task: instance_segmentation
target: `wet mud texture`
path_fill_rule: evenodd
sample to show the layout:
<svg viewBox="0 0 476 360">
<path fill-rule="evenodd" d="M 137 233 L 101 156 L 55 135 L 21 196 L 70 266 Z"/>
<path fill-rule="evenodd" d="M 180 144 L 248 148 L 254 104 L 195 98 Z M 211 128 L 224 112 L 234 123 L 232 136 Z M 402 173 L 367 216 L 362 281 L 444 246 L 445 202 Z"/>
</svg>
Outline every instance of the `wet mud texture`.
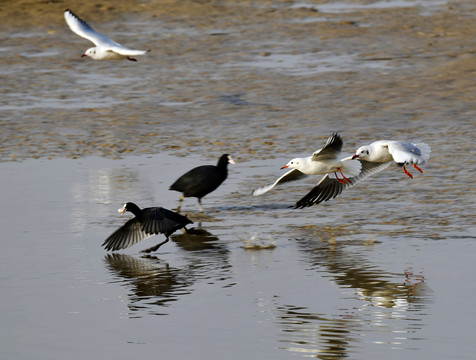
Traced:
<svg viewBox="0 0 476 360">
<path fill-rule="evenodd" d="M 197 152 L 214 158 L 225 152 L 244 159 L 314 151 L 332 131 L 341 131 L 346 139 L 345 150 L 352 151 L 356 146 L 378 138 L 423 139 L 427 141 L 444 137 L 472 137 L 475 113 L 476 81 L 476 5 L 473 1 L 425 2 L 413 6 L 379 7 L 368 1 L 338 2 L 349 6 L 342 11 L 327 11 L 326 2 L 271 1 L 20 1 L 0 1 L 0 28 L 2 43 L 0 50 L 1 109 L 0 162 L 40 157 L 101 155 L 115 158 L 129 153 L 144 154 L 163 151 L 177 155 Z M 98 62 L 79 57 L 91 44 L 72 33 L 63 20 L 63 10 L 71 8 L 96 29 L 126 46 L 153 51 L 136 62 Z M 472 141 L 466 141 L 460 150 L 469 152 Z"/>
</svg>

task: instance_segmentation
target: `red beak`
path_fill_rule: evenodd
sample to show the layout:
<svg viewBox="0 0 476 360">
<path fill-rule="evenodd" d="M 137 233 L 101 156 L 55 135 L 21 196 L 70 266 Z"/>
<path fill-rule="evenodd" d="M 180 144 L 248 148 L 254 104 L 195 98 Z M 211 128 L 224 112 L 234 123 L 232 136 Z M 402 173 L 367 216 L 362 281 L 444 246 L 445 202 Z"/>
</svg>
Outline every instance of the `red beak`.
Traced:
<svg viewBox="0 0 476 360">
<path fill-rule="evenodd" d="M 81 57 L 86 57 L 87 55 L 86 54 L 82 54 Z"/>
<path fill-rule="evenodd" d="M 285 165 L 280 168 L 282 169 L 288 168 L 288 165 Z"/>
<path fill-rule="evenodd" d="M 356 154 L 352 156 L 352 159 L 355 159 L 359 157 L 360 156 Z"/>
</svg>

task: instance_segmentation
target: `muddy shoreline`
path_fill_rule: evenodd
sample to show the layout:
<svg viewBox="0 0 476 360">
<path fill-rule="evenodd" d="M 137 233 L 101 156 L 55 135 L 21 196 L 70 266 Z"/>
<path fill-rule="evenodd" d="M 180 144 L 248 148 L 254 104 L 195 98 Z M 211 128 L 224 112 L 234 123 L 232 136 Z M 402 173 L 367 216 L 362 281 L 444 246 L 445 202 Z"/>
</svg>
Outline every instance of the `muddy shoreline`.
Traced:
<svg viewBox="0 0 476 360">
<path fill-rule="evenodd" d="M 439 2 L 435 5 L 379 7 L 368 1 L 354 2 L 344 11 L 328 11 L 325 2 L 315 1 L 312 5 L 289 1 L 184 1 L 135 2 L 123 1 L 38 3 L 31 1 L 18 1 L 13 5 L 1 3 L 0 20 L 4 44 L 0 62 L 3 66 L 0 108 L 3 114 L 0 154 L 0 161 L 42 157 L 78 157 L 92 155 L 114 157 L 163 151 L 180 156 L 194 150 L 215 159 L 217 153 L 230 152 L 243 159 L 294 152 L 309 152 L 332 131 L 341 131 L 347 136 L 349 149 L 375 137 L 420 137 L 424 127 L 425 139 L 438 138 L 443 133 L 449 136 L 459 136 L 473 128 L 475 111 L 476 33 L 475 6 L 471 1 Z M 124 44 L 134 44 L 137 48 L 152 47 L 152 52 L 137 64 L 96 62 L 78 57 L 91 44 L 68 31 L 61 14 L 67 6 L 80 15 L 97 30 Z"/>
</svg>

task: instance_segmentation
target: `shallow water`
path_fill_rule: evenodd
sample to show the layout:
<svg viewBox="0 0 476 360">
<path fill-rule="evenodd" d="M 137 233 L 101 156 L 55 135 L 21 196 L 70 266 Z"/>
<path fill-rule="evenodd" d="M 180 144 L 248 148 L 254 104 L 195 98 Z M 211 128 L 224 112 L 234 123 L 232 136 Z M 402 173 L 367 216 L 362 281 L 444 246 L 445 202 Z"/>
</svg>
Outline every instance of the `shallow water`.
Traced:
<svg viewBox="0 0 476 360">
<path fill-rule="evenodd" d="M 453 69 L 465 64 L 466 54 L 442 52 L 437 46 L 453 39 L 442 35 L 429 47 L 427 35 L 408 36 L 408 28 L 396 27 L 404 36 L 382 26 L 392 18 L 391 3 L 404 15 L 421 16 L 442 12 L 444 1 L 379 1 L 373 5 L 338 2 L 314 5 L 319 11 L 300 9 L 309 3 L 256 6 L 274 19 L 267 22 L 248 23 L 244 16 L 217 18 L 206 26 L 176 20 L 132 21 L 120 29 L 109 23 L 97 26 L 106 33 L 118 33 L 125 44 L 150 36 L 154 50 L 137 63 L 83 61 L 77 57 L 89 44 L 68 31 L 3 33 L 2 77 L 0 166 L 2 250 L 0 257 L 0 302 L 5 310 L 0 316 L 0 358 L 10 359 L 60 359 L 152 357 L 214 359 L 279 359 L 314 357 L 322 359 L 473 359 L 476 225 L 474 214 L 474 102 L 462 77 L 453 78 Z M 332 131 L 341 131 L 348 155 L 359 146 L 382 137 L 426 142 L 432 146 L 432 158 L 412 181 L 395 165 L 325 204 L 298 210 L 288 208 L 315 184 L 315 177 L 288 184 L 257 198 L 250 195 L 252 189 L 273 181 L 290 158 L 317 150 Z M 141 205 L 175 208 L 180 194 L 167 189 L 177 177 L 198 164 L 214 163 L 226 151 L 236 159 L 223 186 L 202 200 L 207 213 L 199 214 L 196 199 L 185 199 L 183 209 L 203 235 L 177 233 L 156 253 L 146 256 L 139 252 L 163 240 L 157 235 L 119 253 L 106 253 L 99 245 L 130 217 L 116 213 L 126 200 Z M 54 57 L 62 48 L 64 57 Z"/>
<path fill-rule="evenodd" d="M 150 356 L 158 352 L 170 358 L 240 358 L 244 356 L 286 358 L 291 354 L 324 358 L 399 359 L 403 356 L 424 358 L 471 358 L 473 331 L 474 260 L 475 238 L 471 220 L 452 216 L 432 203 L 420 204 L 435 180 L 426 174 L 411 182 L 395 167 L 372 182 L 383 187 L 370 208 L 368 200 L 356 193 L 374 192 L 373 186 L 362 186 L 325 205 L 302 210 L 289 209 L 283 196 L 301 192 L 306 188 L 303 184 L 259 198 L 249 196 L 249 190 L 259 182 L 252 176 L 257 173 L 273 173 L 277 167 L 265 161 L 243 162 L 231 167 L 229 179 L 214 193 L 204 199 L 206 214 L 198 214 L 195 199 L 185 199 L 184 210 L 206 234 L 202 235 L 177 234 L 155 254 L 146 257 L 139 252 L 161 239 L 154 237 L 120 253 L 106 254 L 99 244 L 126 219 L 115 211 L 124 201 L 133 200 L 142 206 L 157 205 L 174 208 L 179 194 L 167 190 L 169 184 L 185 170 L 205 160 L 192 156 L 188 158 L 156 155 L 112 160 L 98 158 L 37 160 L 1 164 L 2 203 L 3 250 L 1 256 L 2 305 L 9 311 L 2 314 L 2 356 L 6 358 L 61 358 Z M 253 250 L 245 250 L 248 240 L 258 246 Z M 387 179 L 396 190 L 385 191 Z M 411 195 L 403 200 L 400 191 Z M 453 224 L 441 224 L 442 218 Z"/>
</svg>

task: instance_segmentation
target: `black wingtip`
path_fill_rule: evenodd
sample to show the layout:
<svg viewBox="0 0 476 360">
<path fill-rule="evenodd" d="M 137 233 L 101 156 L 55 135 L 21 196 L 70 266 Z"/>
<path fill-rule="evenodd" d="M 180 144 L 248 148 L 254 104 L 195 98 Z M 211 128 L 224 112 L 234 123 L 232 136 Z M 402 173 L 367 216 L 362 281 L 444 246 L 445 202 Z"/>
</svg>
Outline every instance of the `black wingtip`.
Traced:
<svg viewBox="0 0 476 360">
<path fill-rule="evenodd" d="M 294 204 L 289 206 L 289 208 L 298 209 L 302 209 L 306 207 L 309 207 L 316 204 L 313 202 L 308 202 L 304 203 L 301 201 L 299 201 Z"/>
<path fill-rule="evenodd" d="M 343 144 L 343 140 L 339 133 L 337 132 L 333 132 L 329 137 L 327 143 L 328 144 L 335 143 L 339 143 Z"/>
</svg>

